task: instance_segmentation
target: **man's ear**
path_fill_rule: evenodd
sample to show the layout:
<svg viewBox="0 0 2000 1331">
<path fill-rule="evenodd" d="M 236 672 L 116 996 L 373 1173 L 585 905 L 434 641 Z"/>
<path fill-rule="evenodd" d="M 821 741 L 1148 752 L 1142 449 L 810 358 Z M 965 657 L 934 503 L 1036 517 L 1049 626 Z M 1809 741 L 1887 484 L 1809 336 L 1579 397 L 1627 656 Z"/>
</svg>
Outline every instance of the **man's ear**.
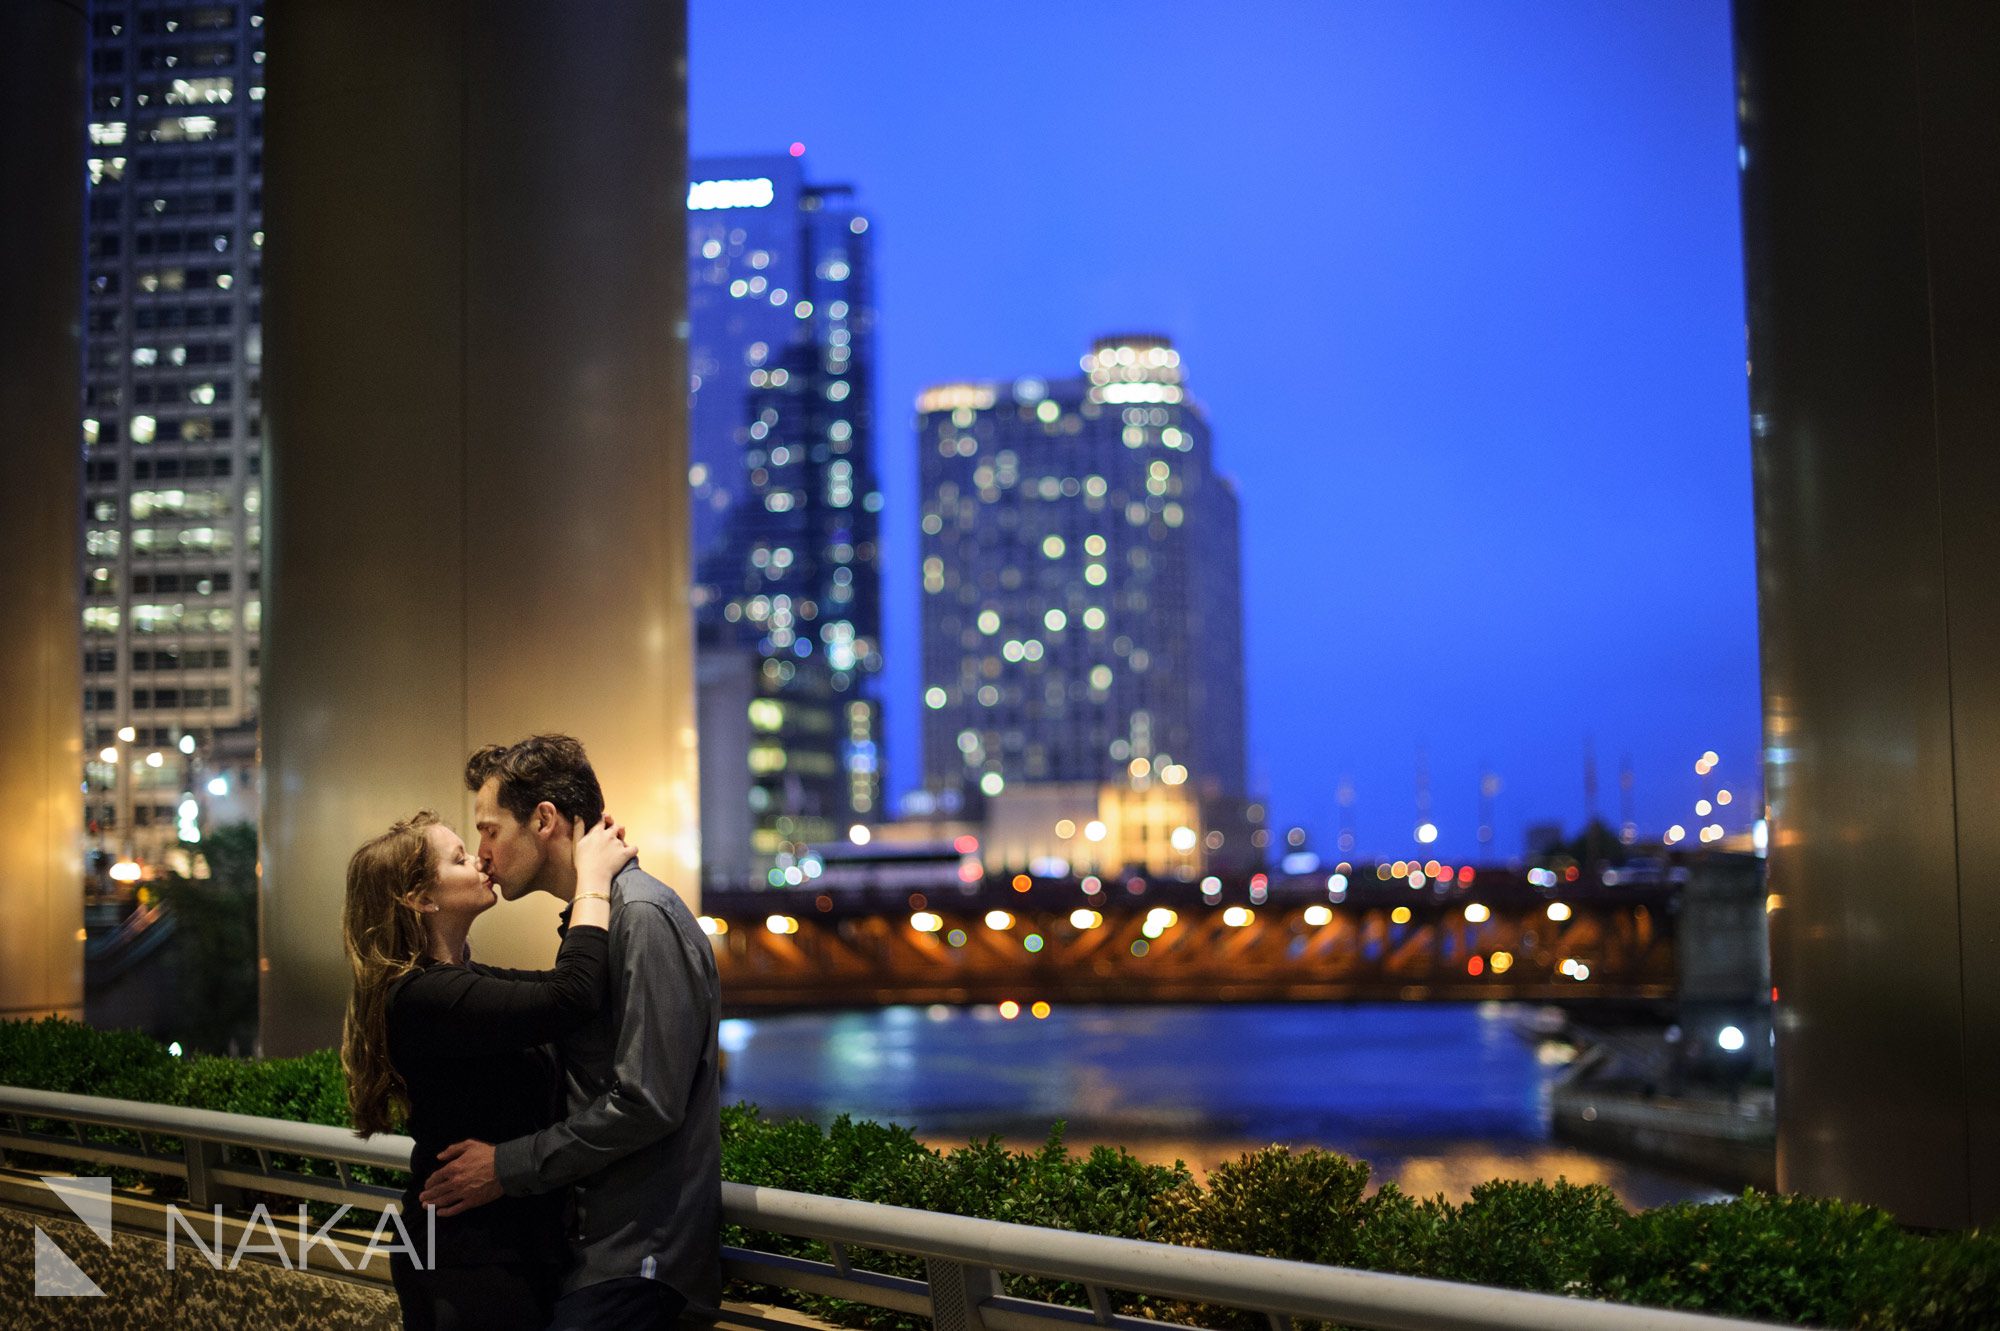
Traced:
<svg viewBox="0 0 2000 1331">
<path fill-rule="evenodd" d="M 535 807 L 533 830 L 537 837 L 551 840 L 558 839 L 566 839 L 567 821 L 550 801 L 542 801 Z"/>
</svg>

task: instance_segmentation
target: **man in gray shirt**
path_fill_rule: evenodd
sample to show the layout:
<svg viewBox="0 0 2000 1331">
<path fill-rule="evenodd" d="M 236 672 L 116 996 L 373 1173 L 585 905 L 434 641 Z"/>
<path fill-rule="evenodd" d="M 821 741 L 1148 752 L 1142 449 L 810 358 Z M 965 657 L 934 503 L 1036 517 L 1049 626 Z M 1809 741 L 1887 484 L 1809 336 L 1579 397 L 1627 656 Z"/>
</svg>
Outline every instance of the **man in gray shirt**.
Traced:
<svg viewBox="0 0 2000 1331">
<path fill-rule="evenodd" d="M 592 1020 L 561 1042 L 568 1117 L 533 1135 L 498 1143 L 466 1142 L 447 1148 L 421 1200 L 447 1216 L 499 1197 L 574 1189 L 569 1235 L 578 1260 L 565 1278 L 552 1329 L 668 1327 L 685 1311 L 693 1318 L 712 1317 L 720 1302 L 719 981 L 708 939 L 680 897 L 634 862 L 617 874 L 612 886 L 609 1001 Z M 571 820 L 593 825 L 603 811 L 602 792 L 580 744 L 567 736 L 544 735 L 478 751 L 466 763 L 483 866 L 509 901 L 539 889 L 570 902 L 577 888 L 569 853 Z"/>
</svg>

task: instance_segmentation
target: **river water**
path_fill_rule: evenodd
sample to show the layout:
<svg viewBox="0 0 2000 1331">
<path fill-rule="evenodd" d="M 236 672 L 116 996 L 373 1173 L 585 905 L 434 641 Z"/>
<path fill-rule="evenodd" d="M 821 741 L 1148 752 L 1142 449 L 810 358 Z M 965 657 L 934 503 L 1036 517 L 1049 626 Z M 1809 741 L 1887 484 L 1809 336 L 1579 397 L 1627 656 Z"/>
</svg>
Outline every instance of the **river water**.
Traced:
<svg viewBox="0 0 2000 1331">
<path fill-rule="evenodd" d="M 1183 1160 L 1199 1173 L 1242 1152 L 1272 1143 L 1333 1148 L 1371 1162 L 1376 1182 L 1394 1180 L 1408 1193 L 1461 1199 L 1486 1178 L 1557 1178 L 1608 1184 L 1630 1207 L 1720 1196 L 1711 1186 L 1585 1153 L 1549 1140 L 1549 1093 L 1571 1051 L 1524 1030 L 1521 1009 L 1499 1003 L 1058 1007 L 1041 1020 L 1024 1011 L 1010 1021 L 996 1007 L 899 1007 L 726 1020 L 721 1039 L 729 1060 L 724 1099 L 753 1101 L 769 1116 L 828 1120 L 839 1114 L 904 1124 L 935 1147 L 996 1134 L 1016 1146 L 1038 1145 L 1060 1119 L 1072 1148 L 1111 1143 L 1153 1161 Z"/>
</svg>

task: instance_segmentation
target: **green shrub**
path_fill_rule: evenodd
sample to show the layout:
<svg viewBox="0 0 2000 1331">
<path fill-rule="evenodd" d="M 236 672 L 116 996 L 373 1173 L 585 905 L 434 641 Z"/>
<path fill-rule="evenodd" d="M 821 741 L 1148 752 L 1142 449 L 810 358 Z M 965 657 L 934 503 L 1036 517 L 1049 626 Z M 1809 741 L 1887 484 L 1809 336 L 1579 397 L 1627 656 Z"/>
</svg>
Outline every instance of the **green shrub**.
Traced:
<svg viewBox="0 0 2000 1331">
<path fill-rule="evenodd" d="M 808 1120 L 767 1121 L 754 1105 L 740 1104 L 722 1109 L 722 1171 L 725 1178 L 758 1186 L 875 1201 L 896 1193 L 898 1187 L 883 1180 L 909 1158 L 929 1153 L 906 1129 L 839 1117 L 826 1131 Z M 918 1331 L 920 1322 L 864 1304 L 774 1290 L 765 1291 L 737 1282 L 731 1294 L 776 1299 L 838 1324 L 898 1331 Z M 722 1242 L 783 1255 L 828 1261 L 832 1254 L 818 1241 L 758 1232 L 726 1223 Z M 923 1276 L 920 1261 L 898 1255 L 859 1251 L 850 1255 L 859 1269 L 917 1278 Z"/>
<path fill-rule="evenodd" d="M 1367 1196 L 1370 1166 L 1335 1152 L 1312 1149 L 1296 1151 L 1275 1145 L 1217 1166 L 1202 1185 L 1191 1180 L 1164 1201 L 1159 1237 L 1166 1242 L 1300 1261 L 1351 1266 L 1361 1246 L 1361 1230 L 1376 1209 Z"/>
<path fill-rule="evenodd" d="M 126 1099 L 300 1122 L 348 1126 L 344 1082 L 337 1054 L 328 1049 L 296 1058 L 255 1060 L 215 1056 L 175 1057 L 147 1036 L 131 1031 L 100 1031 L 75 1022 L 52 1018 L 31 1022 L 0 1022 L 0 1083 L 25 1088 Z M 113 1169 L 112 1175 L 121 1188 L 150 1182 L 165 1195 L 178 1195 L 181 1184 Z M 95 1142 L 138 1145 L 137 1134 L 90 1128 L 86 1135 Z M 275 1158 L 277 1167 L 330 1176 L 332 1167 L 300 1159 Z M 355 1170 L 356 1177 L 368 1182 L 397 1183 L 385 1170 Z M 153 1148 L 170 1152 L 180 1150 L 178 1138 L 156 1137 Z"/>
<path fill-rule="evenodd" d="M 824 1133 L 816 1124 L 802 1120 L 775 1122 L 764 1119 L 755 1105 L 741 1104 L 722 1109 L 723 1175 L 736 1181 L 757 1186 L 808 1192 L 823 1173 Z"/>
<path fill-rule="evenodd" d="M 1291 1260 L 1342 1266 L 1358 1266 L 1364 1254 L 1381 1252 L 1386 1234 L 1420 1232 L 1416 1208 L 1404 1194 L 1390 1187 L 1374 1197 L 1367 1194 L 1370 1166 L 1335 1152 L 1274 1145 L 1217 1166 L 1202 1185 L 1191 1179 L 1161 1199 L 1157 1238 L 1170 1243 Z M 1162 1309 L 1171 1320 L 1193 1321 L 1205 1326 L 1256 1331 L 1267 1324 L 1261 1315 L 1219 1307 L 1174 1303 Z"/>
<path fill-rule="evenodd" d="M 1164 1199 L 1193 1181 L 1185 1165 L 1150 1165 L 1119 1149 L 1100 1146 L 1081 1158 L 1069 1151 L 1064 1141 L 1064 1125 L 1058 1122 L 1040 1149 L 1015 1153 L 991 1138 L 941 1153 L 932 1151 L 911 1159 L 883 1180 L 896 1190 L 868 1200 L 1018 1224 L 1128 1238 L 1149 1238 Z M 1080 1307 L 1089 1302 L 1081 1284 L 1024 1278 L 1009 1280 L 1010 1293 Z M 1142 1311 L 1148 1302 L 1128 1296 L 1119 1305 L 1125 1311 Z"/>
<path fill-rule="evenodd" d="M 1014 1153 L 992 1138 L 942 1153 L 921 1144 L 907 1129 L 838 1117 L 825 1131 L 808 1121 L 766 1121 L 754 1106 L 740 1105 L 723 1110 L 723 1174 L 736 1181 L 950 1214 L 1126 1237 L 1143 1237 L 1160 1196 L 1190 1181 L 1186 1168 L 1145 1164 L 1124 1151 L 1102 1146 L 1081 1158 L 1067 1151 L 1059 1124 L 1041 1149 Z M 923 1321 L 840 1300 L 791 1298 L 809 1311 L 848 1325 L 877 1328 L 916 1327 Z M 730 1225 L 724 1240 L 784 1254 L 827 1259 L 822 1244 L 774 1235 L 748 1234 Z M 1017 1278 L 1009 1282 L 1010 1293 L 1082 1306 L 1088 1302 L 1080 1285 Z M 907 1256 L 859 1251 L 849 1254 L 859 1269 L 922 1279 L 923 1261 Z"/>
<path fill-rule="evenodd" d="M 172 1089 L 180 1063 L 149 1036 L 129 1031 L 99 1031 L 77 1022 L 52 1017 L 39 1020 L 0 1022 L 0 1083 L 22 1088 L 152 1102 L 174 1103 Z"/>
<path fill-rule="evenodd" d="M 817 1176 L 819 1185 L 811 1191 L 871 1201 L 883 1200 L 897 1195 L 903 1185 L 901 1181 L 918 1161 L 932 1154 L 906 1127 L 838 1116 L 825 1131 Z"/>
<path fill-rule="evenodd" d="M 218 1056 L 199 1056 L 183 1062 L 176 1085 L 176 1102 L 188 1107 L 307 1123 L 347 1127 L 349 1123 L 343 1076 L 336 1051 L 324 1050 L 297 1057 L 249 1060 Z"/>
<path fill-rule="evenodd" d="M 1875 1286 L 1874 1306 L 1864 1311 L 1858 1325 L 1866 1331 L 1957 1331 L 2000 1326 L 2000 1235 L 1976 1232 L 1907 1240 L 1903 1260 L 1887 1264 Z"/>
<path fill-rule="evenodd" d="M 0 1083 L 28 1089 L 157 1103 L 172 1103 L 179 1061 L 148 1036 L 131 1031 L 99 1031 L 77 1022 L 52 1017 L 39 1020 L 0 1022 Z M 137 1134 L 107 1128 L 85 1127 L 83 1137 L 92 1144 L 136 1148 L 142 1145 Z M 54 1154 L 32 1157 L 15 1152 L 17 1166 L 32 1164 L 39 1168 L 63 1169 L 84 1164 Z M 119 1169 L 109 1171 L 119 1187 L 143 1186 L 147 1177 Z M 68 1131 L 64 1125 L 51 1121 L 30 1119 L 25 1126 L 36 1132 Z M 178 1150 L 178 1142 L 155 1142 L 155 1150 Z M 103 1172 L 102 1162 L 86 1167 Z"/>
<path fill-rule="evenodd" d="M 1405 1194 L 1392 1182 L 1381 1184 L 1372 1201 L 1367 1222 L 1358 1235 L 1353 1265 L 1360 1268 L 1420 1277 L 1462 1278 L 1446 1275 L 1447 1251 L 1456 1230 L 1458 1210 L 1440 1194 L 1430 1199 L 1415 1199 Z"/>
<path fill-rule="evenodd" d="M 1579 1185 L 1560 1179 L 1555 1182 L 1492 1181 L 1477 1186 L 1446 1230 L 1432 1273 L 1447 1279 L 1556 1294 L 1573 1294 L 1591 1289 L 1595 1261 L 1607 1238 L 1629 1214 L 1610 1189 L 1601 1185 Z"/>
<path fill-rule="evenodd" d="M 304 1123 L 350 1127 L 343 1076 L 337 1051 L 323 1050 L 297 1057 L 249 1060 L 207 1055 L 185 1060 L 176 1088 L 177 1102 L 187 1107 Z M 333 1176 L 332 1166 L 309 1158 L 278 1155 L 271 1159 L 275 1168 L 311 1176 Z M 352 1173 L 360 1181 L 401 1187 L 408 1181 L 405 1171 L 390 1172 L 372 1167 L 354 1167 Z"/>
<path fill-rule="evenodd" d="M 1069 1168 L 1064 1185 L 1067 1191 L 1065 1228 L 1134 1239 L 1151 1239 L 1163 1198 L 1194 1180 L 1185 1163 L 1178 1160 L 1170 1167 L 1145 1163 L 1122 1148 L 1100 1145 Z"/>
<path fill-rule="evenodd" d="M 1764 1194 L 1751 1190 L 1733 1201 L 1703 1204 L 1679 1203 L 1628 1216 L 1605 1236 L 1593 1282 L 1605 1297 L 1657 1307 L 1696 1309 L 1748 1318 L 1834 1327 L 1855 1327 L 1883 1273 L 1910 1260 L 1907 1240 L 1890 1216 L 1876 1208 L 1830 1200 Z"/>
</svg>

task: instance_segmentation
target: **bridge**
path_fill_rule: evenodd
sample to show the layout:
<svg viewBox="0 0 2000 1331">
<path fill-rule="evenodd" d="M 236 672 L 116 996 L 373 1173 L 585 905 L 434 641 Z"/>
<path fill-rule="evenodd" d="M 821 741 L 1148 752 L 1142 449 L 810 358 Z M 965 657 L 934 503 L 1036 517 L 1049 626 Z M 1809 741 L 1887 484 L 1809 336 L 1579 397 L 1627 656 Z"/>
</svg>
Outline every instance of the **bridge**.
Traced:
<svg viewBox="0 0 2000 1331">
<path fill-rule="evenodd" d="M 1660 866 L 1596 877 L 1569 870 L 1424 866 L 1362 865 L 1312 878 L 1183 881 L 1140 877 L 1112 880 L 991 876 L 920 891 L 891 887 L 710 890 L 703 900 L 727 1006 L 741 1012 L 839 1004 L 1084 1003 L 1264 1002 L 1318 1000 L 1472 1000 L 1665 1002 L 1675 992 L 1675 919 L 1689 868 Z"/>
</svg>

